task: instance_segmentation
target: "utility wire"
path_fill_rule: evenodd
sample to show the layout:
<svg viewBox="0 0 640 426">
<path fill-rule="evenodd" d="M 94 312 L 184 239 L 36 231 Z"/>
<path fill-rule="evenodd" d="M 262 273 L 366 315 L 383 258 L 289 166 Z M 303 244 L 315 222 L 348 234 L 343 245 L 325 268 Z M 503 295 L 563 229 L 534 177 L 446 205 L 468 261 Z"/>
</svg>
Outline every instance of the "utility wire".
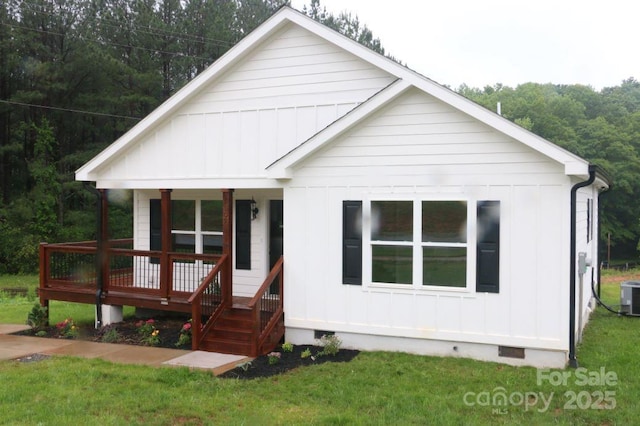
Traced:
<svg viewBox="0 0 640 426">
<path fill-rule="evenodd" d="M 1 103 L 20 106 L 31 107 L 53 110 L 91 115 L 123 119 L 134 120 L 138 121 L 142 118 L 136 117 L 104 113 L 73 109 L 40 105 L 33 104 L 13 101 L 5 100 L 0 100 L 0 104 Z"/>
</svg>

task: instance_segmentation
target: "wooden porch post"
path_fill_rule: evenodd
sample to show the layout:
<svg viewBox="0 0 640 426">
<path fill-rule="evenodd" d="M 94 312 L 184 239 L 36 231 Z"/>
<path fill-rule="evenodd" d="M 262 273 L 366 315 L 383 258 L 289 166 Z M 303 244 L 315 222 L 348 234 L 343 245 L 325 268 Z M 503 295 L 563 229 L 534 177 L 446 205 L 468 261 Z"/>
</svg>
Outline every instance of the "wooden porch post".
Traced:
<svg viewBox="0 0 640 426">
<path fill-rule="evenodd" d="M 171 189 L 161 189 L 161 248 L 160 273 L 160 287 L 161 297 L 167 299 L 171 286 L 169 268 L 169 253 L 172 243 L 171 231 L 172 227 L 171 208 Z"/>
<path fill-rule="evenodd" d="M 223 304 L 232 305 L 232 296 L 233 292 L 232 287 L 232 276 L 233 260 L 232 253 L 233 211 L 233 189 L 222 189 L 223 201 L 223 247 L 222 252 L 228 256 L 226 263 L 226 267 L 221 271 Z"/>
</svg>

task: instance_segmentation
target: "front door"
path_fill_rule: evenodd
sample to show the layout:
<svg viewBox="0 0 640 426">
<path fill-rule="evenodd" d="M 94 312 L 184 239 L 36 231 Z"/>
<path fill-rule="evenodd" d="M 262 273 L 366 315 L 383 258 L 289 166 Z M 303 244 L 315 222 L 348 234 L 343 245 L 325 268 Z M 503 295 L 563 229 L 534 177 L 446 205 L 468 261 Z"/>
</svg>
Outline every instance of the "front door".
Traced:
<svg viewBox="0 0 640 426">
<path fill-rule="evenodd" d="M 269 211 L 269 270 L 271 270 L 283 253 L 283 200 L 270 200 Z M 274 285 L 270 293 L 277 293 L 277 286 Z"/>
</svg>

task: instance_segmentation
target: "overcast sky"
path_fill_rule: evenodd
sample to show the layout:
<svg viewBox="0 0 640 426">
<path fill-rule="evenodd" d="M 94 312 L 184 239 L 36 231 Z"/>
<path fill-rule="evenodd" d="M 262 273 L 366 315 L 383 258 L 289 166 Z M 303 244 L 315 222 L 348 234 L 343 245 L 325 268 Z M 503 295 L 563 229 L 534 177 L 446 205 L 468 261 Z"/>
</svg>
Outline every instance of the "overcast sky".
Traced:
<svg viewBox="0 0 640 426">
<path fill-rule="evenodd" d="M 437 82 L 456 88 L 463 83 L 478 88 L 499 83 L 513 87 L 526 82 L 590 85 L 597 90 L 610 86 L 616 86 L 629 77 L 640 79 L 640 3 L 635 0 L 430 0 L 322 0 L 319 2 L 335 15 L 344 10 L 358 16 L 361 22 L 367 25 L 380 40 L 386 51 L 412 69 Z M 292 0 L 292 6 L 300 10 L 309 0 Z"/>
</svg>

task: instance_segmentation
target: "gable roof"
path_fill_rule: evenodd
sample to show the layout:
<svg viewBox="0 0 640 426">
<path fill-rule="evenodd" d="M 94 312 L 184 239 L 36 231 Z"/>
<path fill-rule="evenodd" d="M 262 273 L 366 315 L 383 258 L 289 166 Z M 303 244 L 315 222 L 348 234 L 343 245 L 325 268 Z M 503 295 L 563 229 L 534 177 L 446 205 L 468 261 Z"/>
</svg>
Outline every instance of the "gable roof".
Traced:
<svg viewBox="0 0 640 426">
<path fill-rule="evenodd" d="M 566 174 L 587 178 L 589 162 L 534 134 L 443 86 L 367 48 L 289 7 L 285 6 L 268 19 L 264 23 L 238 43 L 208 68 L 116 141 L 76 171 L 76 180 L 96 181 L 96 171 L 115 156 L 124 151 L 199 93 L 200 89 L 209 84 L 257 48 L 262 42 L 285 26 L 291 23 L 298 25 L 329 42 L 396 77 L 396 81 L 347 114 L 306 141 L 300 141 L 300 145 L 268 167 L 269 178 L 288 178 L 292 168 L 339 135 L 351 128 L 366 117 L 403 93 L 412 86 L 417 88 L 463 112 L 496 130 L 513 138 L 563 165 Z"/>
</svg>

